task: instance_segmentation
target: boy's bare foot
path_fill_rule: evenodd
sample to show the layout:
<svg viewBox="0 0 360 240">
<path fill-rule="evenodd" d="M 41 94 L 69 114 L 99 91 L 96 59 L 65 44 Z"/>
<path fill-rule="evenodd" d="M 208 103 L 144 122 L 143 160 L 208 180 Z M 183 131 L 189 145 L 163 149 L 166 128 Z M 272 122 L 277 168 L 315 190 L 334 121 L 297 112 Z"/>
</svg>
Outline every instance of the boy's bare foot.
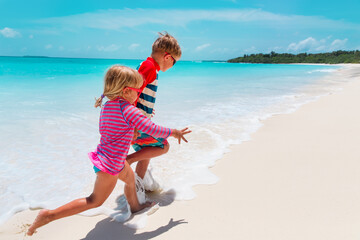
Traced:
<svg viewBox="0 0 360 240">
<path fill-rule="evenodd" d="M 132 208 L 131 211 L 133 213 L 135 213 L 149 207 L 155 206 L 154 205 L 157 203 L 153 202 L 145 202 L 144 204 L 140 204 L 138 208 Z"/>
<path fill-rule="evenodd" d="M 33 223 L 30 227 L 27 232 L 27 235 L 31 236 L 35 233 L 36 229 L 44 225 L 45 225 L 51 221 L 49 217 L 49 210 L 45 209 L 44 209 L 40 211 L 37 216 Z"/>
</svg>

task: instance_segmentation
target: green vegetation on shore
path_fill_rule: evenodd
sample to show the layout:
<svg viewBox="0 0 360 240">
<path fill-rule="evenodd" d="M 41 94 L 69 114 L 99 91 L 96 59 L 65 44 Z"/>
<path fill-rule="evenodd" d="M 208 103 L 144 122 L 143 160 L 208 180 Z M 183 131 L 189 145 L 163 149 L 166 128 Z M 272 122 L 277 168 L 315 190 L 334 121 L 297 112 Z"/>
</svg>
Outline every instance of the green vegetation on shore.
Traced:
<svg viewBox="0 0 360 240">
<path fill-rule="evenodd" d="M 272 52 L 269 54 L 256 54 L 246 55 L 246 54 L 242 57 L 240 57 L 228 60 L 227 62 L 232 63 L 273 63 L 277 64 L 284 63 L 323 63 L 328 64 L 351 63 L 360 63 L 360 50 L 354 51 L 335 51 L 328 53 L 318 53 L 314 54 L 308 53 L 301 53 L 296 55 L 287 53 L 278 53 Z"/>
</svg>

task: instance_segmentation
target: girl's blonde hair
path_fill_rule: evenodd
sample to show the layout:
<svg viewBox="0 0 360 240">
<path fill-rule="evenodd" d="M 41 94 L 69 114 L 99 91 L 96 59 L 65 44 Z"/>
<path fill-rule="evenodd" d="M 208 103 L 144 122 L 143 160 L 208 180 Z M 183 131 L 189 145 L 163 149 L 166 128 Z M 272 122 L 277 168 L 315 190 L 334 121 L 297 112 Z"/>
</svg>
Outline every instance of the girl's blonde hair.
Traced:
<svg viewBox="0 0 360 240">
<path fill-rule="evenodd" d="M 128 87 L 140 88 L 143 83 L 143 79 L 141 75 L 135 70 L 127 67 L 118 65 L 113 65 L 107 72 L 104 78 L 104 89 L 103 93 L 100 98 L 96 99 L 95 106 L 96 107 L 102 106 L 102 101 L 105 96 L 110 100 L 114 100 L 118 97 L 123 97 L 123 88 Z"/>
</svg>

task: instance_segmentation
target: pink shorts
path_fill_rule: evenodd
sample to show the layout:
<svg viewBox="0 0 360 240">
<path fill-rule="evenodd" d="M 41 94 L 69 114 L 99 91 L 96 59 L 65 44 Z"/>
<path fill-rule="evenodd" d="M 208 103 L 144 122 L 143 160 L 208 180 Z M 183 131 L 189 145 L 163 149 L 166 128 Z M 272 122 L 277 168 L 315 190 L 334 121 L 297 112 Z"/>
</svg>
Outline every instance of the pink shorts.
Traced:
<svg viewBox="0 0 360 240">
<path fill-rule="evenodd" d="M 116 173 L 110 172 L 102 165 L 101 161 L 98 156 L 96 152 L 91 152 L 87 154 L 89 155 L 88 156 L 91 161 L 96 168 L 101 171 L 112 175 L 117 175 L 119 172 Z M 98 172 L 94 167 L 95 173 Z"/>
</svg>

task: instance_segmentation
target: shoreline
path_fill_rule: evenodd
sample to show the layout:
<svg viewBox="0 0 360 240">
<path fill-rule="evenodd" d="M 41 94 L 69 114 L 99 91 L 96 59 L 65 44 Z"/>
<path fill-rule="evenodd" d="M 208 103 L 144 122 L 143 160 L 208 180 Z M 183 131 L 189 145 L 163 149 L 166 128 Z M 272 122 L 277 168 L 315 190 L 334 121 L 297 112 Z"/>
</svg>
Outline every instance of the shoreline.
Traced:
<svg viewBox="0 0 360 240">
<path fill-rule="evenodd" d="M 198 197 L 189 201 L 176 201 L 165 207 L 161 207 L 155 214 L 149 216 L 147 225 L 144 229 L 136 230 L 123 226 L 123 224 L 110 221 L 106 216 L 87 217 L 75 216 L 59 220 L 39 229 L 38 234 L 24 239 L 99 239 L 106 234 L 109 239 L 147 239 L 151 238 L 162 239 L 178 239 L 186 237 L 193 239 L 213 239 L 217 238 L 228 239 L 250 238 L 261 239 L 277 238 L 288 239 L 342 239 L 360 234 L 356 227 L 360 221 L 358 217 L 360 206 L 353 203 L 359 200 L 357 188 L 360 181 L 356 163 L 354 158 L 360 154 L 356 149 L 360 134 L 357 124 L 360 119 L 356 107 L 350 108 L 356 100 L 356 90 L 360 90 L 360 65 L 352 68 L 349 74 L 358 76 L 353 81 L 341 84 L 344 90 L 320 97 L 315 101 L 305 104 L 290 114 L 277 114 L 263 121 L 263 126 L 251 135 L 251 140 L 230 147 L 231 152 L 225 154 L 210 170 L 219 178 L 219 182 L 213 185 L 201 185 L 193 187 Z M 31 223 L 38 211 L 28 210 L 17 214 L 0 227 L 0 239 L 21 239 L 27 223 Z M 338 177 L 335 170 L 339 170 L 345 179 L 342 185 L 333 179 L 331 173 Z M 354 161 L 346 161 L 346 169 L 342 169 L 337 160 L 346 158 Z M 344 142 L 332 142 L 332 134 Z M 343 133 L 350 134 L 349 140 L 343 137 Z M 327 198 L 336 200 L 326 204 Z M 335 186 L 337 191 L 332 192 L 331 186 Z M 336 204 L 346 203 L 347 208 Z M 312 214 L 319 209 L 321 210 L 318 215 Z M 344 148 L 337 149 L 338 144 Z M 345 180 L 353 180 L 353 184 Z M 339 227 L 339 221 L 344 224 Z M 321 196 L 316 195 L 320 190 Z M 309 138 L 316 135 L 316 139 Z M 346 187 L 343 191 L 340 187 Z M 350 215 L 351 221 L 347 220 Z"/>
</svg>

